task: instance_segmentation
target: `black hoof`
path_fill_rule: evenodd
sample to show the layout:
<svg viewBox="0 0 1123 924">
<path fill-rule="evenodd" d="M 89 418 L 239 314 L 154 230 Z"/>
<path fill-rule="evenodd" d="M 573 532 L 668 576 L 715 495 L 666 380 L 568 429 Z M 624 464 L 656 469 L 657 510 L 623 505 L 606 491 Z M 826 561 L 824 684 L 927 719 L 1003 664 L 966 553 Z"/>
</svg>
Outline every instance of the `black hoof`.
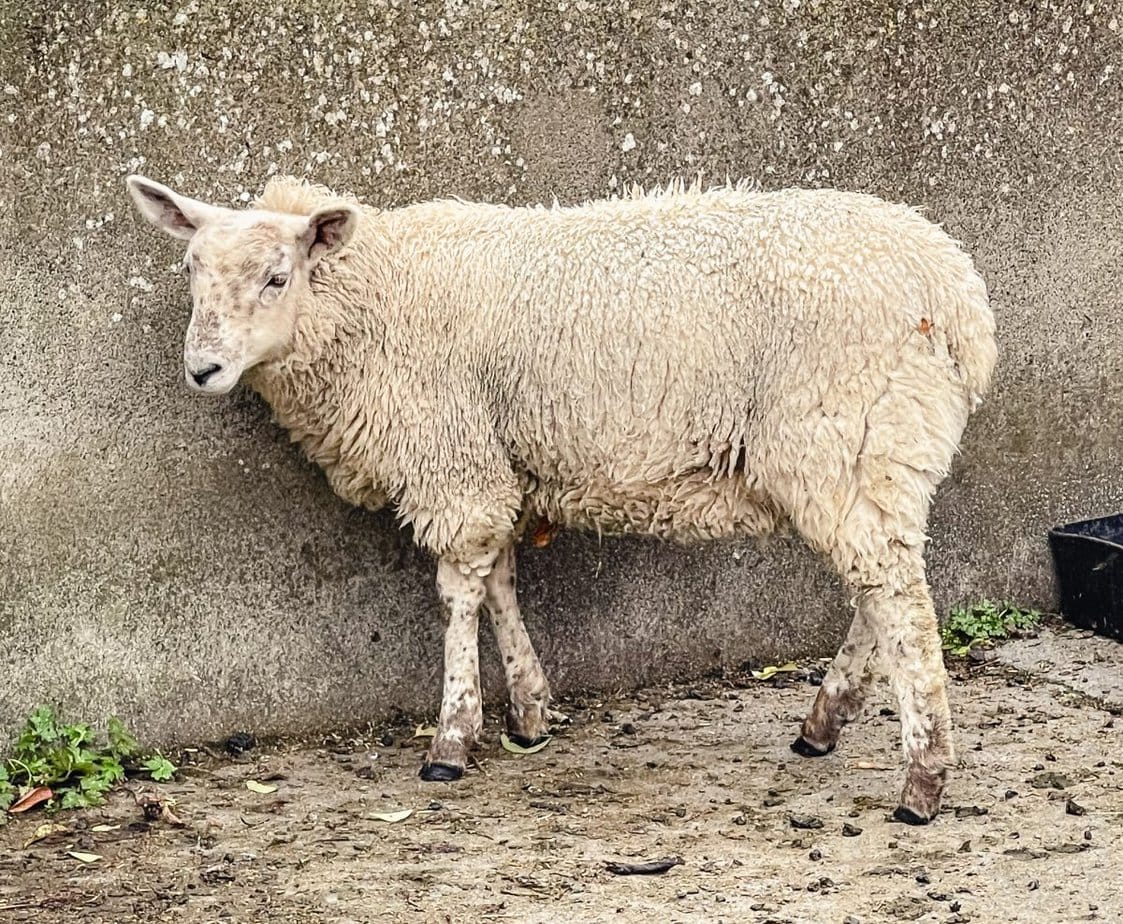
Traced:
<svg viewBox="0 0 1123 924">
<path fill-rule="evenodd" d="M 435 763 L 425 762 L 418 773 L 422 780 L 429 782 L 450 782 L 460 779 L 464 773 L 464 768 L 444 763 Z"/>
<path fill-rule="evenodd" d="M 914 826 L 918 826 L 927 825 L 931 819 L 921 815 L 902 805 L 896 808 L 892 815 L 892 820 Z"/>
<path fill-rule="evenodd" d="M 527 749 L 537 746 L 550 738 L 550 735 L 541 735 L 534 738 L 530 738 L 516 733 L 508 732 L 507 736 L 510 741 L 522 748 Z"/>
<path fill-rule="evenodd" d="M 821 749 L 813 745 L 809 742 L 801 735 L 791 743 L 790 747 L 792 751 L 804 757 L 819 757 L 824 756 L 830 753 L 834 750 L 834 745 L 830 745 L 825 749 Z"/>
</svg>

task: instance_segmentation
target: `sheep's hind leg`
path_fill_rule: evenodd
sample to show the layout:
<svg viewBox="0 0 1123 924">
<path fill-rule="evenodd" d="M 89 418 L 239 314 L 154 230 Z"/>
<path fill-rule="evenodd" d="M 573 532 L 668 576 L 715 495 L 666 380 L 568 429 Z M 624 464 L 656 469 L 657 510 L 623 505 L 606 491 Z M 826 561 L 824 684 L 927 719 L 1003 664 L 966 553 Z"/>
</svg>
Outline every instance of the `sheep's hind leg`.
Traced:
<svg viewBox="0 0 1123 924">
<path fill-rule="evenodd" d="M 436 733 L 419 775 L 426 781 L 453 781 L 463 776 L 469 749 L 478 739 L 482 726 L 482 705 L 479 680 L 478 627 L 479 608 L 485 597 L 485 579 L 492 566 L 491 562 L 469 566 L 443 559 L 438 563 L 437 582 L 446 621 L 444 645 L 444 682 L 442 703 Z"/>
<path fill-rule="evenodd" d="M 514 545 L 510 544 L 500 554 L 492 571 L 485 579 L 485 606 L 490 616 L 504 668 L 508 691 L 509 704 L 506 716 L 507 734 L 512 741 L 524 747 L 531 747 L 548 737 L 550 691 L 548 682 L 523 623 L 516 596 L 516 562 Z"/>
<path fill-rule="evenodd" d="M 886 464 L 883 456 L 864 455 L 861 475 L 867 487 L 841 516 L 828 508 L 804 504 L 792 521 L 812 545 L 829 553 L 845 582 L 857 592 L 860 612 L 868 628 L 862 648 L 870 644 L 868 634 L 874 635 L 878 668 L 887 672 L 898 701 L 907 778 L 894 818 L 912 824 L 925 824 L 937 814 L 949 770 L 954 762 L 946 682 L 936 615 L 925 578 L 923 552 L 928 499 L 938 466 Z M 821 691 L 823 711 L 814 709 L 803 729 L 818 753 L 832 743 L 833 727 L 855 710 L 864 684 L 855 659 L 839 665 L 831 684 Z M 845 683 L 846 696 L 838 696 Z M 843 529 L 831 527 L 841 521 Z"/>
<path fill-rule="evenodd" d="M 860 714 L 873 679 L 872 664 L 877 641 L 876 632 L 868 617 L 868 604 L 859 596 L 855 614 L 846 639 L 831 665 L 798 737 L 791 743 L 791 749 L 802 756 L 813 757 L 826 755 L 835 748 L 842 728 L 857 718 Z"/>
<path fill-rule="evenodd" d="M 936 613 L 925 579 L 919 578 L 900 590 L 874 589 L 869 594 L 871 616 L 879 635 L 879 645 L 884 653 L 891 683 L 898 700 L 902 739 L 907 765 L 906 778 L 899 805 L 893 819 L 911 824 L 926 824 L 938 813 L 949 770 L 954 766 L 955 758 L 951 737 L 951 717 L 947 694 L 947 675 L 944 667 Z"/>
</svg>

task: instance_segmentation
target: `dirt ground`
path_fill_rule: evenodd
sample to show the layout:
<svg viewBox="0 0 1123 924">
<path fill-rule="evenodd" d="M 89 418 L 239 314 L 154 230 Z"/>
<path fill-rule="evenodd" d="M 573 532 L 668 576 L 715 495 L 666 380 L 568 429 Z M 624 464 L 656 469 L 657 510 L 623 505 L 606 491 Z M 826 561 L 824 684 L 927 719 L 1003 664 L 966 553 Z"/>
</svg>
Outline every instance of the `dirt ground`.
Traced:
<svg viewBox="0 0 1123 924">
<path fill-rule="evenodd" d="M 47 818 L 36 810 L 0 828 L 0 922 L 240 922 L 643 922 L 1050 922 L 1123 920 L 1123 717 L 1123 645 L 1069 633 L 1006 646 L 992 661 L 953 663 L 952 697 L 962 764 L 949 789 L 945 810 L 929 827 L 913 828 L 888 821 L 900 785 L 898 725 L 884 690 L 830 757 L 799 759 L 787 747 L 815 692 L 816 668 L 762 682 L 739 676 L 624 696 L 564 702 L 572 721 L 540 754 L 516 757 L 498 746 L 498 718 L 491 715 L 478 766 L 456 784 L 425 784 L 415 775 L 424 745 L 408 726 L 304 746 L 256 747 L 237 759 L 200 749 L 176 781 L 157 788 L 185 825 L 145 821 L 132 795 L 119 792 L 104 810 Z M 679 857 L 682 863 L 658 875 L 616 875 L 605 864 Z M 25 846 L 38 827 L 48 820 L 66 823 L 67 830 Z M 87 865 L 67 854 L 70 849 L 100 856 Z M 251 778 L 277 790 L 266 794 L 246 789 Z M 375 816 L 407 809 L 413 813 L 399 822 Z"/>
</svg>

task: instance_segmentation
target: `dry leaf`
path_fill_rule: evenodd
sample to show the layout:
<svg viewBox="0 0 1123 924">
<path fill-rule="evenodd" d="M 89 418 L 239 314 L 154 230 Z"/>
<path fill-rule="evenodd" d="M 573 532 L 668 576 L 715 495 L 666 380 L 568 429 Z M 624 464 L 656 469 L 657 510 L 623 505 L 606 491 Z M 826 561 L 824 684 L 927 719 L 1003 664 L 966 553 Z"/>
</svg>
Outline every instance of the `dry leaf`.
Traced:
<svg viewBox="0 0 1123 924">
<path fill-rule="evenodd" d="M 933 330 L 933 323 L 928 319 L 922 317 L 919 322 L 917 330 L 923 335 L 927 335 Z"/>
<path fill-rule="evenodd" d="M 681 857 L 673 856 L 652 861 L 636 863 L 631 863 L 608 861 L 604 864 L 607 870 L 617 875 L 651 875 L 665 873 L 676 866 L 685 863 Z"/>
<path fill-rule="evenodd" d="M 276 792 L 279 788 L 275 785 L 261 783 L 256 780 L 250 779 L 245 782 L 246 788 L 253 792 L 260 794 L 270 794 Z"/>
<path fill-rule="evenodd" d="M 501 734 L 500 742 L 503 748 L 509 752 L 519 755 L 527 755 L 536 753 L 544 749 L 552 739 L 548 736 L 541 741 L 529 747 L 524 747 L 514 742 L 505 734 Z"/>
<path fill-rule="evenodd" d="M 779 666 L 768 665 L 759 671 L 751 671 L 752 678 L 759 680 L 766 680 L 778 673 L 787 672 L 793 672 L 798 670 L 798 666 L 794 662 L 789 662 Z"/>
<path fill-rule="evenodd" d="M 400 822 L 412 815 L 412 809 L 405 809 L 400 811 L 388 812 L 379 812 L 371 813 L 370 818 L 376 820 L 392 823 Z"/>
<path fill-rule="evenodd" d="M 117 830 L 121 827 L 119 824 L 115 825 L 103 824 L 98 824 L 93 826 L 90 830 L 97 833 L 103 833 Z"/>
<path fill-rule="evenodd" d="M 76 851 L 67 851 L 67 855 L 85 864 L 95 863 L 103 858 L 100 855 Z"/>
<path fill-rule="evenodd" d="M 437 731 L 436 727 L 428 726 L 417 726 L 412 737 L 415 739 L 420 738 L 431 738 L 436 736 Z"/>
<path fill-rule="evenodd" d="M 32 844 L 58 833 L 69 832 L 69 828 L 67 825 L 58 823 L 46 823 L 37 827 L 34 833 L 23 845 L 24 850 Z"/>
<path fill-rule="evenodd" d="M 43 786 L 33 788 L 9 807 L 8 811 L 11 813 L 22 813 L 52 798 L 54 794 L 50 788 Z"/>
</svg>

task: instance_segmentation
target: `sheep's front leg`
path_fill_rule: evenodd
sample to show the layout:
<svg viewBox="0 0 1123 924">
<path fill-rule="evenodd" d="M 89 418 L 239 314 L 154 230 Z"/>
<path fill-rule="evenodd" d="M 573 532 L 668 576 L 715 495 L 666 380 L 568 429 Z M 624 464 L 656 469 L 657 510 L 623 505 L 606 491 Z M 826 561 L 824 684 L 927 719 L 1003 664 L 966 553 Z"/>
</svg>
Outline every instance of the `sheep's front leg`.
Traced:
<svg viewBox="0 0 1123 924">
<path fill-rule="evenodd" d="M 550 689 L 547 679 L 523 623 L 516 596 L 516 560 L 513 542 L 500 553 L 494 568 L 485 579 L 485 606 L 490 616 L 506 677 L 509 701 L 506 721 L 508 736 L 516 743 L 528 748 L 540 742 L 548 735 Z"/>
<path fill-rule="evenodd" d="M 477 740 L 482 727 L 482 706 L 479 678 L 478 633 L 478 613 L 485 596 L 485 577 L 490 572 L 492 563 L 470 565 L 444 559 L 438 563 L 437 584 L 446 621 L 444 653 L 444 679 L 442 704 L 435 736 L 419 775 L 426 781 L 453 781 L 463 776 L 469 749 Z"/>
</svg>

